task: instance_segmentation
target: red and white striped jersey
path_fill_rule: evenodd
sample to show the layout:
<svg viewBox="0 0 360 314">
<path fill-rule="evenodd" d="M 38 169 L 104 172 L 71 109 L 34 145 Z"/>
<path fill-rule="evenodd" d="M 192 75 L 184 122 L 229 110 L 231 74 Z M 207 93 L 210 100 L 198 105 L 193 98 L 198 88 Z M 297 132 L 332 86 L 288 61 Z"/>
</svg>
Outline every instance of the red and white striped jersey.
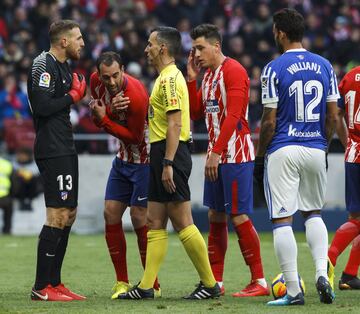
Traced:
<svg viewBox="0 0 360 314">
<path fill-rule="evenodd" d="M 149 97 L 145 88 L 141 82 L 127 74 L 124 74 L 124 82 L 122 89 L 125 97 L 129 97 L 130 103 L 126 111 L 113 114 L 110 109 L 110 104 L 112 97 L 98 77 L 97 71 L 91 75 L 90 82 L 91 94 L 94 99 L 101 99 L 106 106 L 106 114 L 102 121 L 98 121 L 94 120 L 97 126 L 104 128 L 105 131 L 119 139 L 119 149 L 117 156 L 122 160 L 131 163 L 139 163 L 143 164 L 149 162 L 149 151 L 150 147 L 149 142 L 148 122 L 146 117 L 148 108 Z"/>
<path fill-rule="evenodd" d="M 341 81 L 339 85 L 339 90 L 343 98 L 344 102 L 345 115 L 348 129 L 348 133 L 347 146 L 345 153 L 345 161 L 353 163 L 360 163 L 360 65 L 347 73 Z"/>
<path fill-rule="evenodd" d="M 234 59 L 226 58 L 222 64 L 213 72 L 209 69 L 205 72 L 201 88 L 197 93 L 197 97 L 194 97 L 196 82 L 188 82 L 190 98 L 191 118 L 198 119 L 205 116 L 206 123 L 209 137 L 208 150 L 208 154 L 212 151 L 221 155 L 220 163 L 239 163 L 252 161 L 255 157 L 254 150 L 247 119 L 248 113 L 249 89 L 249 78 L 246 71 L 242 65 Z"/>
</svg>

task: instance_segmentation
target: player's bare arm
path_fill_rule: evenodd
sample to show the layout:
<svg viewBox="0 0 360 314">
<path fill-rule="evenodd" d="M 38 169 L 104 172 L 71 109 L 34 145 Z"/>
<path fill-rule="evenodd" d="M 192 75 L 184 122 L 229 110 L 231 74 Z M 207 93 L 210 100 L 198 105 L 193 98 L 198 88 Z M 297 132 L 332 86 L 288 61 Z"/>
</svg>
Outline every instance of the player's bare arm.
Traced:
<svg viewBox="0 0 360 314">
<path fill-rule="evenodd" d="M 336 132 L 344 148 L 345 147 L 346 149 L 347 145 L 348 132 L 345 120 L 345 115 L 346 113 L 344 109 L 340 108 L 338 110 L 338 119 L 336 125 Z"/>
<path fill-rule="evenodd" d="M 338 108 L 336 100 L 335 102 L 327 102 L 327 107 L 326 118 L 325 127 L 326 135 L 328 146 L 328 148 L 330 144 L 335 131 L 338 119 Z"/>
<path fill-rule="evenodd" d="M 220 159 L 220 155 L 214 152 L 211 152 L 208 159 L 207 160 L 205 166 L 205 177 L 210 181 L 216 181 L 218 177 L 218 168 Z"/>
<path fill-rule="evenodd" d="M 276 123 L 276 113 L 277 109 L 275 108 L 264 108 L 264 109 L 261 121 L 261 126 L 257 151 L 257 157 L 262 157 L 266 154 L 266 150 L 272 139 L 275 133 Z"/>
<path fill-rule="evenodd" d="M 181 110 L 174 110 L 176 111 L 171 111 L 167 113 L 167 119 L 168 125 L 166 137 L 166 149 L 164 158 L 173 161 L 179 144 L 180 133 L 181 129 Z M 173 170 L 172 166 L 163 166 L 162 180 L 165 190 L 170 193 L 174 193 L 176 189 L 175 184 L 173 180 Z"/>
</svg>

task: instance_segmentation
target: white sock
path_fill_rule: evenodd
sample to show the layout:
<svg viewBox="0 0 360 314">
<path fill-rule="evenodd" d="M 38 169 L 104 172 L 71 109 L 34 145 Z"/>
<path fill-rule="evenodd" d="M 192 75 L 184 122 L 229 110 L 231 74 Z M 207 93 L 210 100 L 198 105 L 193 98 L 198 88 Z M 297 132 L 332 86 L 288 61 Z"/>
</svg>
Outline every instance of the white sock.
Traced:
<svg viewBox="0 0 360 314">
<path fill-rule="evenodd" d="M 286 225 L 284 226 L 278 227 L 273 230 L 275 252 L 277 256 L 278 260 L 286 282 L 287 290 L 287 294 L 291 296 L 295 296 L 301 292 L 299 285 L 297 266 L 297 246 L 293 231 L 291 226 Z"/>
<path fill-rule="evenodd" d="M 310 248 L 315 265 L 316 271 L 315 280 L 317 280 L 320 276 L 324 276 L 328 280 L 327 271 L 327 264 L 328 242 L 328 234 L 327 229 L 321 217 L 319 216 L 312 216 L 305 221 L 306 232 L 306 236 L 307 242 Z"/>
<path fill-rule="evenodd" d="M 259 278 L 255 280 L 258 281 L 256 282 L 262 286 L 262 287 L 267 288 L 267 283 L 265 279 L 266 278 Z"/>
<path fill-rule="evenodd" d="M 220 288 L 223 286 L 223 282 L 221 281 L 219 281 L 217 282 Z"/>
</svg>

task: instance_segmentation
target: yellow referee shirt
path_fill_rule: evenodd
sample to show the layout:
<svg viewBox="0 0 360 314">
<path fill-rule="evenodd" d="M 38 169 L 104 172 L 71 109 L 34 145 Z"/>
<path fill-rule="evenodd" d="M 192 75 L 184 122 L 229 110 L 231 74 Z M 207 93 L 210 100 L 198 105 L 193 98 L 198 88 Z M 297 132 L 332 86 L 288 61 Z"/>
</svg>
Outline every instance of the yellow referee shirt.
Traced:
<svg viewBox="0 0 360 314">
<path fill-rule="evenodd" d="M 168 124 L 166 114 L 168 111 L 181 110 L 181 116 L 182 124 L 180 136 L 180 141 L 188 141 L 190 138 L 190 124 L 189 101 L 188 92 L 186 82 L 180 70 L 174 65 L 170 65 L 163 69 L 156 80 L 150 97 L 149 114 L 149 135 L 150 143 L 161 141 L 166 139 L 166 135 Z"/>
</svg>

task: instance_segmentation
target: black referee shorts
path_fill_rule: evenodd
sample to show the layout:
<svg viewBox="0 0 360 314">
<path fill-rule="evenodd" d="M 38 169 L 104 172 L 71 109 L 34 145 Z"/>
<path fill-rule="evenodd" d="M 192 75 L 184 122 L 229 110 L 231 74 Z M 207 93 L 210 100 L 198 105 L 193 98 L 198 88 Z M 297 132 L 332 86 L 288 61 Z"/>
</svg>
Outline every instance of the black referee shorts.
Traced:
<svg viewBox="0 0 360 314">
<path fill-rule="evenodd" d="M 78 204 L 78 182 L 79 178 L 78 165 L 78 155 L 70 155 L 68 156 L 64 156 L 53 158 L 37 160 L 36 162 L 42 177 L 44 185 L 44 191 L 46 207 L 59 208 L 76 208 Z"/>
<path fill-rule="evenodd" d="M 158 141 L 160 142 L 151 143 L 150 154 L 150 176 L 149 183 L 148 200 L 163 203 L 177 201 L 190 201 L 190 191 L 188 183 L 192 167 L 192 162 L 189 144 L 184 142 L 180 142 L 174 159 L 173 170 L 173 179 L 177 190 L 173 193 L 168 193 L 165 189 L 162 183 L 162 174 L 163 168 L 162 161 L 165 155 L 166 143 L 165 141 Z"/>
</svg>

